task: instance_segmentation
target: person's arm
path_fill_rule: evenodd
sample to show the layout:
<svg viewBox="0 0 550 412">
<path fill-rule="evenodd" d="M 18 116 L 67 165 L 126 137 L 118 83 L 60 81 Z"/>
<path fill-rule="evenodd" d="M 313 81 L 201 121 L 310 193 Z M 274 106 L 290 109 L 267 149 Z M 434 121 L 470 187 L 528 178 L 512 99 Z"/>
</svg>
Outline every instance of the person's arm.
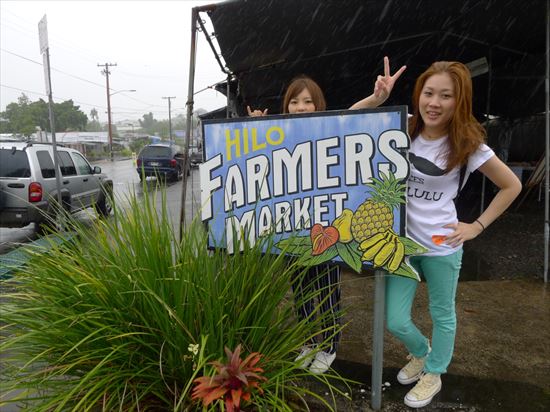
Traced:
<svg viewBox="0 0 550 412">
<path fill-rule="evenodd" d="M 384 59 L 384 76 L 379 75 L 376 80 L 373 94 L 353 104 L 349 109 L 351 110 L 367 108 L 374 108 L 379 106 L 385 102 L 391 93 L 394 85 L 397 80 L 405 70 L 407 66 L 403 66 L 392 76 L 390 73 L 390 67 L 387 55 Z"/>
<path fill-rule="evenodd" d="M 447 225 L 444 227 L 454 228 L 455 232 L 448 236 L 446 242 L 452 246 L 456 246 L 465 241 L 475 238 L 502 214 L 512 203 L 521 191 L 522 187 L 521 183 L 513 171 L 495 155 L 477 169 L 481 172 L 500 189 L 489 205 L 481 215 L 471 223 L 460 222 L 454 225 Z"/>
</svg>

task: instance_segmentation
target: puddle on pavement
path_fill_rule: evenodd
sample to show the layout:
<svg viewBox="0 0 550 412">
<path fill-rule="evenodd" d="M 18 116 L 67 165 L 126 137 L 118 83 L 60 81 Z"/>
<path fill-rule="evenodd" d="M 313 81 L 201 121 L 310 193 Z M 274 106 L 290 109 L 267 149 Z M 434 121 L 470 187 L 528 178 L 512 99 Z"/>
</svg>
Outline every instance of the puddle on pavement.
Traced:
<svg viewBox="0 0 550 412">
<path fill-rule="evenodd" d="M 420 410 L 429 411 L 510 412 L 545 412 L 550 411 L 550 392 L 545 392 L 542 388 L 527 383 L 495 380 L 446 374 L 442 378 L 443 388 L 430 405 Z M 387 382 L 391 385 L 384 388 L 382 402 L 382 410 L 405 411 L 411 410 L 403 404 L 403 399 L 406 394 L 413 386 L 401 386 L 396 379 L 398 368 L 384 368 L 382 383 Z M 343 377 L 362 383 L 361 388 L 367 388 L 368 399 L 364 402 L 370 402 L 371 366 L 350 361 L 336 360 L 334 367 Z M 359 387 L 353 388 L 355 392 L 360 392 Z M 361 394 L 354 393 L 353 398 Z M 390 403 L 393 407 L 388 407 Z"/>
</svg>

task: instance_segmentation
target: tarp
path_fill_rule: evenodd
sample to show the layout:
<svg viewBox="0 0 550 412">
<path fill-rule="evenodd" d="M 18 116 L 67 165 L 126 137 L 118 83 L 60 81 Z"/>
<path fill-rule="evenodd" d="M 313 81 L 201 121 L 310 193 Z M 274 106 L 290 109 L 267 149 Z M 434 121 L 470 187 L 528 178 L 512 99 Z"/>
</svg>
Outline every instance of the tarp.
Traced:
<svg viewBox="0 0 550 412">
<path fill-rule="evenodd" d="M 287 84 L 295 75 L 303 73 L 312 76 L 324 90 L 329 109 L 343 109 L 371 93 L 375 77 L 383 71 L 383 56 L 389 56 L 393 71 L 405 64 L 409 66 L 386 104 L 409 104 L 415 78 L 435 60 L 456 60 L 466 63 L 482 58 L 487 58 L 491 72 L 474 77 L 474 111 L 481 120 L 484 113 L 515 118 L 544 111 L 546 1 L 542 0 L 314 0 L 241 0 L 215 4 L 209 14 L 223 58 L 236 79 L 230 87 L 237 94 L 239 114 L 244 116 L 246 104 L 261 108 L 268 107 L 271 114 L 280 112 L 281 96 Z M 219 90 L 225 94 L 225 84 Z"/>
</svg>

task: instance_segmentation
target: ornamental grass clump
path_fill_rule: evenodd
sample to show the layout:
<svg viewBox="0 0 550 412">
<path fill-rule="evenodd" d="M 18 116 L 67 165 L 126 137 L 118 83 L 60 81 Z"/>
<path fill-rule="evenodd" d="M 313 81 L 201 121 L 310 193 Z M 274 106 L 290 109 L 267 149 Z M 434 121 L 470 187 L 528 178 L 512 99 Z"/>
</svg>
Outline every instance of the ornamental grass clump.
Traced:
<svg viewBox="0 0 550 412">
<path fill-rule="evenodd" d="M 305 395 L 315 396 L 328 405 L 328 401 L 308 390 L 303 379 L 310 373 L 296 367 L 294 360 L 299 350 L 322 328 L 322 316 L 311 322 L 297 321 L 289 285 L 293 276 L 300 276 L 303 269 L 288 262 L 282 255 L 263 254 L 264 247 L 271 247 L 271 238 L 263 237 L 252 247 L 245 246 L 243 252 L 230 256 L 222 250 L 207 250 L 207 233 L 199 220 L 190 224 L 179 239 L 170 219 L 163 194 L 149 194 L 145 190 L 141 197 L 131 196 L 125 211 L 116 206 L 114 217 L 83 226 L 68 216 L 66 224 L 77 235 L 64 244 L 52 244 L 49 251 L 35 250 L 29 264 L 11 279 L 3 282 L 2 313 L 0 349 L 2 353 L 0 409 L 9 403 L 17 403 L 33 411 L 163 411 L 223 410 L 225 397 L 205 404 L 199 396 L 192 400 L 193 382 L 207 382 L 199 377 L 214 377 L 220 373 L 225 355 L 224 348 L 235 348 L 230 362 L 237 370 L 243 366 L 248 385 L 243 386 L 238 403 L 232 399 L 234 409 L 288 411 L 300 409 Z M 339 390 L 324 376 L 314 378 L 326 381 L 330 392 Z M 260 354 L 262 373 L 256 370 Z"/>
</svg>

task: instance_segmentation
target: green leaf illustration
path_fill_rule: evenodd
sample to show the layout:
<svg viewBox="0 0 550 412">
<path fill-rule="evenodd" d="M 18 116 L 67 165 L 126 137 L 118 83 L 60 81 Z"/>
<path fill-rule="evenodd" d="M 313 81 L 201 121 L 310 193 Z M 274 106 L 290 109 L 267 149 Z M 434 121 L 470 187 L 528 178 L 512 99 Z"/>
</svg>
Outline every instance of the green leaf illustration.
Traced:
<svg viewBox="0 0 550 412">
<path fill-rule="evenodd" d="M 429 251 L 430 250 L 426 248 L 410 238 L 404 237 L 399 236 L 399 239 L 403 244 L 405 248 L 405 254 L 406 256 L 413 255 L 418 255 L 423 254 Z"/>
<path fill-rule="evenodd" d="M 326 262 L 335 258 L 338 254 L 335 244 L 321 254 L 314 256 L 311 253 L 311 249 L 307 252 L 302 255 L 298 260 L 299 263 L 305 266 L 315 266 Z"/>
<path fill-rule="evenodd" d="M 297 236 L 280 240 L 275 246 L 287 253 L 298 256 L 298 263 L 305 266 L 313 266 L 321 264 L 333 259 L 338 255 L 338 252 L 335 245 L 332 246 L 322 253 L 322 254 L 314 256 L 312 254 L 312 246 L 310 236 Z"/>
<path fill-rule="evenodd" d="M 275 244 L 276 247 L 288 253 L 299 255 L 302 255 L 306 253 L 311 253 L 312 247 L 311 240 L 309 236 L 303 236 L 299 237 L 297 236 L 293 236 L 288 238 L 281 240 Z"/>
<path fill-rule="evenodd" d="M 407 277 L 418 281 L 420 280 L 419 276 L 413 268 L 408 265 L 404 260 L 403 262 L 398 269 L 394 272 L 391 274 Z"/>
<path fill-rule="evenodd" d="M 346 264 L 358 273 L 360 273 L 362 267 L 361 254 L 358 248 L 358 244 L 355 240 L 346 244 L 339 242 L 336 245 L 336 247 L 338 254 Z"/>
</svg>

